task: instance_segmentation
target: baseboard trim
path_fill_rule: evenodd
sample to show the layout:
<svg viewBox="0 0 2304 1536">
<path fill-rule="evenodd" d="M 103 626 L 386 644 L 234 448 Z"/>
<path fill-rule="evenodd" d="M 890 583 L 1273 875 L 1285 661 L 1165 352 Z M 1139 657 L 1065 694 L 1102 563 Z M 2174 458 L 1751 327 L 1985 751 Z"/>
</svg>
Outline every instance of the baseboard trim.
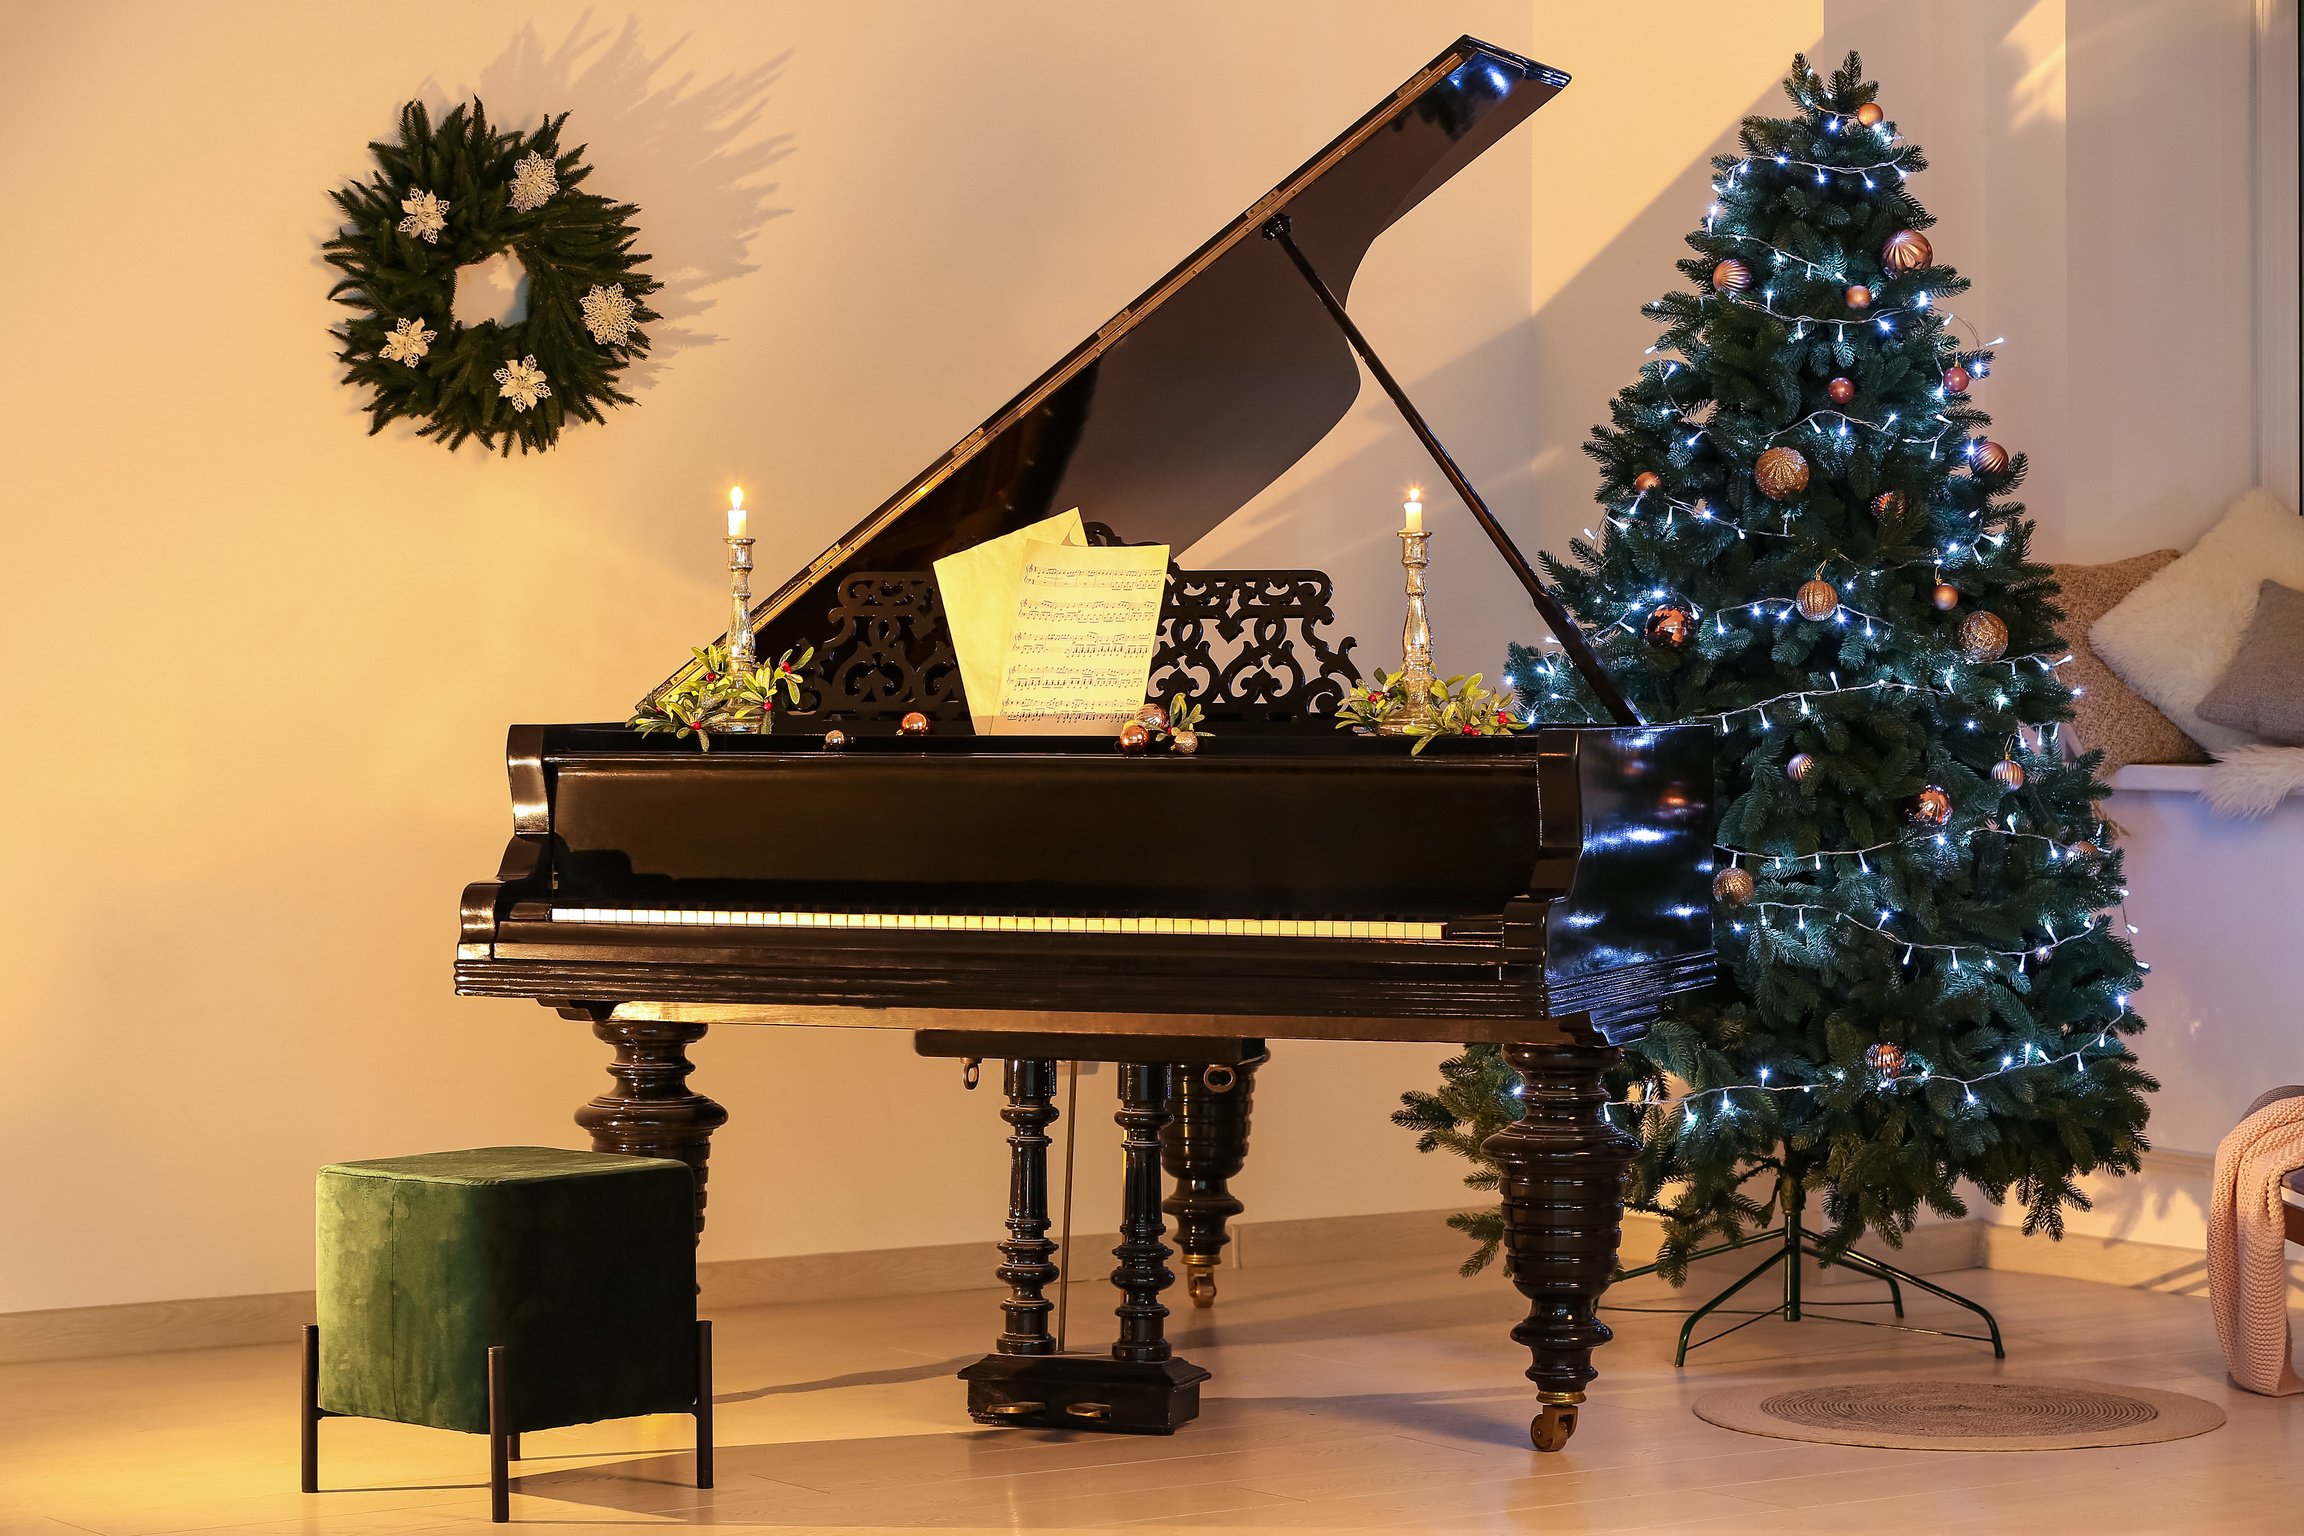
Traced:
<svg viewBox="0 0 2304 1536">
<path fill-rule="evenodd" d="M 0 1364 L 236 1346 L 286 1341 L 313 1318 L 314 1294 L 305 1291 L 0 1313 Z M 700 1304 L 709 1311 L 775 1303 L 996 1289 L 997 1249 L 989 1241 L 703 1262 L 699 1267 Z M 1448 1210 L 1237 1222 L 1223 1262 L 1232 1267 L 1338 1262 L 1375 1252 L 1447 1251 L 1462 1240 L 1445 1226 Z M 1100 1285 L 1117 1232 L 1074 1233 L 1073 1247 Z M 988 1314 L 988 1335 L 997 1319 Z"/>
<path fill-rule="evenodd" d="M 301 1291 L 0 1314 L 0 1364 L 286 1342 L 313 1316 L 313 1292 Z M 704 1262 L 700 1267 L 701 1302 L 708 1310 L 726 1310 L 773 1303 L 994 1289 L 995 1246 L 985 1242 Z M 2191 1248 L 2070 1234 L 2059 1242 L 2023 1235 L 2017 1228 L 1973 1220 L 1925 1224 L 1906 1237 L 1902 1249 L 1869 1248 L 1900 1267 L 1922 1275 L 1981 1268 L 2073 1278 L 2182 1295 L 2206 1294 L 2206 1260 Z M 1400 1254 L 1427 1251 L 1454 1264 L 1470 1251 L 1465 1240 L 1445 1225 L 1450 1209 L 1238 1222 L 1224 1263 L 1236 1269 L 1347 1261 L 1373 1252 Z M 1624 1221 L 1625 1260 L 1636 1265 L 1652 1257 L 1663 1233 L 1659 1219 L 1633 1212 Z M 1118 1241 L 1114 1233 L 1075 1234 L 1073 1245 L 1101 1281 L 1100 1257 Z M 1819 1286 L 1872 1283 L 1858 1271 L 1809 1265 L 1808 1281 Z M 2304 1259 L 2292 1264 L 2291 1306 L 2304 1310 Z"/>
</svg>

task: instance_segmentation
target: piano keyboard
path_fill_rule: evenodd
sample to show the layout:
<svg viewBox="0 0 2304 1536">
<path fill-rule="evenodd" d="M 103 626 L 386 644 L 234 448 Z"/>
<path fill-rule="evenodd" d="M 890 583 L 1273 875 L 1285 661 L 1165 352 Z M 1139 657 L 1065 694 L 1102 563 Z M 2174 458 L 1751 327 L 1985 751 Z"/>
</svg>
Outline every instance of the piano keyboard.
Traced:
<svg viewBox="0 0 2304 1536">
<path fill-rule="evenodd" d="M 1160 935 L 1210 937 L 1439 940 L 1445 935 L 1442 922 L 1345 919 L 1134 917 L 1042 914 L 961 914 L 677 909 L 622 909 L 556 906 L 551 909 L 551 921 L 659 926 L 756 927 L 796 929 L 1043 933 L 1081 935 Z"/>
</svg>

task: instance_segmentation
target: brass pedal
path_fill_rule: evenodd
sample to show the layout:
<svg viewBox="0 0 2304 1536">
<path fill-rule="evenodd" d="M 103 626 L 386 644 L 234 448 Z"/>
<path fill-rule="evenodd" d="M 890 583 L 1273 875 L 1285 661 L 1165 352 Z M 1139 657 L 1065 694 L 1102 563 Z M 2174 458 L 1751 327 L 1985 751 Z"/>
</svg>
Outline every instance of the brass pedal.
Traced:
<svg viewBox="0 0 2304 1536">
<path fill-rule="evenodd" d="M 1094 1420 L 1103 1420 L 1109 1418 L 1111 1413 L 1110 1405 L 1104 1403 L 1088 1402 L 1079 1402 L 1068 1405 L 1064 1411 L 1068 1416 Z"/>
</svg>

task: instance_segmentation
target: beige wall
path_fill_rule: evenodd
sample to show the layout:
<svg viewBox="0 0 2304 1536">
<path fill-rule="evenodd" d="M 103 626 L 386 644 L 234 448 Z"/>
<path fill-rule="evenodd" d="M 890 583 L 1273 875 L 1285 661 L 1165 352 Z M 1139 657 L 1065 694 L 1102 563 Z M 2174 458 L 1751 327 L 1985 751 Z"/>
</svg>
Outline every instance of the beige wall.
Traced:
<svg viewBox="0 0 2304 1536">
<path fill-rule="evenodd" d="M 1771 110 L 1791 50 L 1862 43 L 1897 116 L 1938 158 L 1922 195 L 1947 216 L 1937 247 L 1976 275 L 1979 324 L 2018 337 L 1986 398 L 2038 452 L 2052 534 L 2096 554 L 2139 548 L 2245 481 L 2215 392 L 2234 316 L 2215 290 L 2178 382 L 2063 351 L 2066 332 L 2102 326 L 2082 291 L 2137 292 L 2178 254 L 2139 208 L 2104 256 L 2103 165 L 2067 142 L 2063 39 L 2115 83 L 2092 101 L 2144 147 L 2225 142 L 2223 118 L 2134 100 L 2120 31 L 2044 6 L 1461 4 L 1439 15 L 1399 3 L 651 4 L 641 11 L 418 0 L 395 7 L 0 2 L 0 319 L 6 558 L 0 562 L 0 662 L 16 712 L 0 767 L 9 843 L 0 902 L 10 1177 L 0 1189 L 0 1310 L 296 1288 L 309 1277 L 309 1174 L 323 1160 L 495 1141 L 567 1141 L 605 1053 L 580 1030 L 528 1004 L 453 999 L 447 987 L 455 893 L 491 868 L 508 826 L 499 752 L 506 722 L 611 717 L 719 623 L 714 521 L 731 480 L 751 489 L 765 576 L 805 559 L 1463 28 L 1574 72 L 1572 89 L 1376 247 L 1353 306 L 1502 515 L 1535 548 L 1589 521 L 1584 435 L 1652 335 L 1637 306 L 1671 284 L 1678 239 L 1701 213 L 1706 160 L 1746 110 Z M 330 363 L 326 199 L 412 94 L 439 106 L 475 90 L 506 124 L 569 108 L 605 191 L 631 199 L 670 295 L 637 406 L 538 460 L 451 455 L 396 428 L 373 439 Z M 757 1030 L 708 1038 L 695 1082 L 734 1112 L 716 1147 L 711 1257 L 728 1258 L 990 1237 L 1002 1199 L 996 1106 L 891 1035 Z M 1432 1207 L 1454 1199 L 1456 1168 L 1417 1156 L 1383 1117 L 1439 1052 L 1284 1044 L 1263 1091 L 1245 1197 L 1267 1218 Z M 1325 445 L 1197 551 L 1200 560 L 1321 564 L 1374 661 L 1395 625 L 1392 503 L 1423 466 L 1378 399 L 1365 399 Z M 1488 670 L 1535 625 L 1458 508 L 1435 507 L 1443 664 Z M 1084 1084 L 1083 1224 L 1109 1224 L 1108 1074 Z M 2196 506 L 2174 472 L 2119 473 L 2138 439 L 2194 444 Z M 2215 84 L 2223 57 L 2207 44 L 2180 90 Z M 2174 1 L 2137 10 L 2188 37 Z"/>
</svg>

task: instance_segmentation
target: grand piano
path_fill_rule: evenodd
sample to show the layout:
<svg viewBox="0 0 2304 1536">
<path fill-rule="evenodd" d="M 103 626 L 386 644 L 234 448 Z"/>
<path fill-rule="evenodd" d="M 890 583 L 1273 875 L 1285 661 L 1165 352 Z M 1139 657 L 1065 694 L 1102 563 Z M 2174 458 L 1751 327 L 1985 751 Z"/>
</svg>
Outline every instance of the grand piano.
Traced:
<svg viewBox="0 0 2304 1536">
<path fill-rule="evenodd" d="M 1531 1352 L 1538 1450 L 1566 1443 L 1608 1330 L 1594 1314 L 1616 1262 L 1629 1135 L 1606 1119 L 1604 1075 L 1670 994 L 1710 984 L 1710 737 L 1702 728 L 1644 726 L 1346 312 L 1343 296 L 1373 239 L 1568 83 L 1561 73 L 1468 37 L 1450 47 L 751 610 L 759 655 L 812 645 L 799 706 L 765 735 L 716 738 L 711 750 L 610 725 L 514 726 L 508 744 L 514 830 L 497 875 L 465 890 L 454 978 L 459 993 L 539 999 L 610 1046 L 612 1088 L 577 1113 L 599 1149 L 681 1158 L 694 1167 L 702 1228 L 709 1140 L 727 1112 L 691 1088 L 688 1049 L 716 1024 L 909 1029 L 922 1053 L 1000 1062 L 1012 1167 L 1000 1335 L 966 1377 L 969 1413 L 987 1423 L 1166 1433 L 1194 1416 L 1205 1371 L 1176 1356 L 1164 1330 L 1171 1216 L 1195 1303 L 1209 1304 L 1243 1165 L 1254 1081 L 1273 1039 L 1500 1042 L 1523 1079 L 1524 1117 L 1487 1143 L 1504 1172 L 1507 1274 L 1531 1306 L 1512 1338 Z M 1617 723 L 1434 742 L 1339 731 L 1334 712 L 1361 675 L 1318 570 L 1170 570 L 1151 694 L 1198 703 L 1210 733 L 1197 755 L 1119 756 L 1105 739 L 973 736 L 930 569 L 937 558 L 1078 505 L 1100 539 L 1190 546 L 1320 442 L 1358 395 L 1362 362 L 1404 415 Z M 1108 1354 L 1059 1353 L 1052 1331 L 1047 1162 L 1058 1066 L 1063 1061 L 1115 1061 L 1125 1174 L 1115 1339 Z M 1433 845 L 1365 830 L 1437 809 L 1480 834 Z M 1033 831 L 1063 826 L 1126 829 L 1126 852 Z"/>
</svg>

